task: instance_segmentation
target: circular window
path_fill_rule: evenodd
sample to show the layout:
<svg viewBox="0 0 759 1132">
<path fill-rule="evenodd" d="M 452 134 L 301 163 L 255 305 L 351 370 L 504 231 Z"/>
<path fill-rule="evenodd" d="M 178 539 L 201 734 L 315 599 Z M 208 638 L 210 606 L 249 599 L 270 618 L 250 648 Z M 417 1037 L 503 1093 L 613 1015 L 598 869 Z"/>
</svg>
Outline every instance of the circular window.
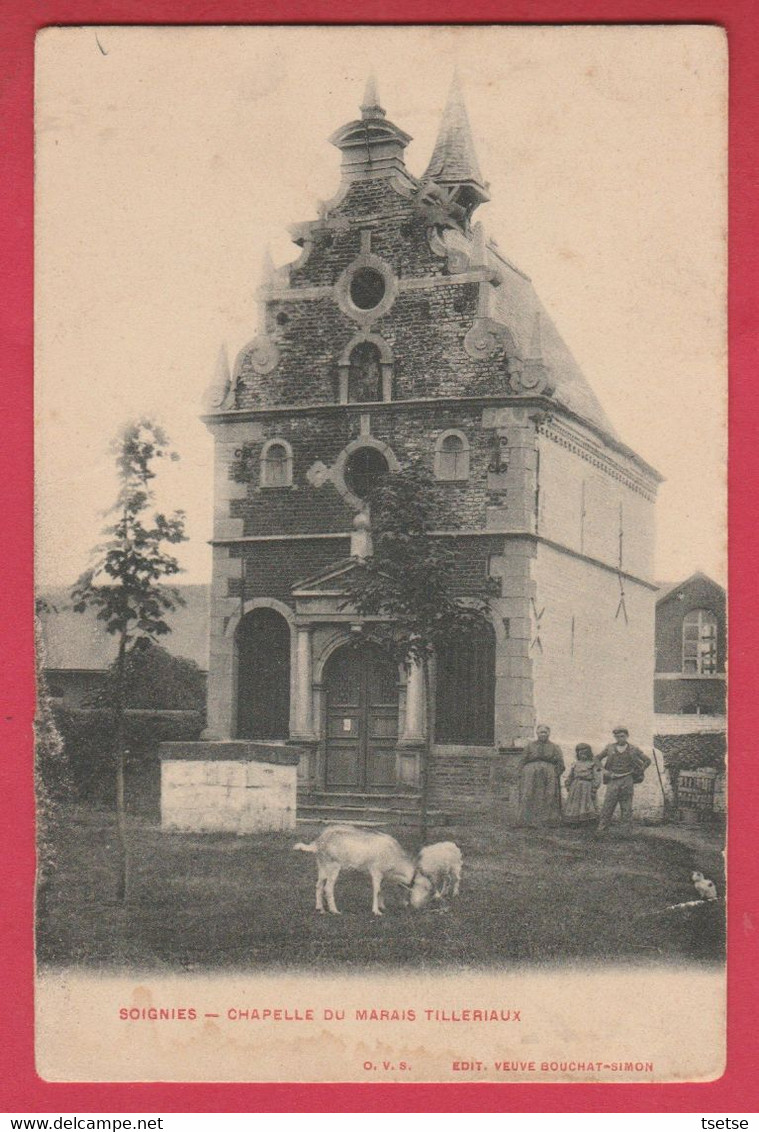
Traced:
<svg viewBox="0 0 759 1132">
<path fill-rule="evenodd" d="M 375 448 L 369 447 L 363 447 L 353 452 L 349 457 L 346 463 L 344 479 L 347 485 L 352 492 L 361 499 L 365 499 L 384 477 L 388 474 L 389 468 L 388 463 L 383 454 Z"/>
<path fill-rule="evenodd" d="M 362 267 L 353 276 L 350 283 L 350 297 L 355 306 L 362 310 L 370 310 L 379 305 L 385 295 L 386 283 L 382 274 L 376 269 L 369 267 Z"/>
</svg>

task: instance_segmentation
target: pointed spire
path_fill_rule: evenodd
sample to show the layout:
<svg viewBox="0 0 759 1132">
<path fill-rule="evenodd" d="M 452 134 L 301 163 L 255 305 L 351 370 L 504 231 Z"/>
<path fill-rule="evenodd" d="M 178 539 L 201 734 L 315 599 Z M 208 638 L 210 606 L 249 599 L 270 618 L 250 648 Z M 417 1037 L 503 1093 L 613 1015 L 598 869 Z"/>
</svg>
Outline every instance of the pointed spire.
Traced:
<svg viewBox="0 0 759 1132">
<path fill-rule="evenodd" d="M 275 279 L 276 269 L 271 254 L 268 242 L 264 249 L 261 268 L 261 286 L 265 288 L 271 287 L 274 283 Z"/>
<path fill-rule="evenodd" d="M 226 344 L 223 342 L 220 347 L 217 359 L 214 375 L 214 384 L 222 388 L 228 385 L 231 380 L 231 376 Z"/>
<path fill-rule="evenodd" d="M 232 386 L 230 366 L 227 354 L 226 345 L 222 343 L 217 358 L 211 383 L 204 393 L 203 402 L 205 410 L 212 412 L 222 409 L 226 402 Z"/>
<path fill-rule="evenodd" d="M 458 74 L 455 72 L 434 150 L 424 177 L 451 191 L 451 196 L 471 213 L 479 204 L 489 200 L 486 184 L 482 177 L 474 145 L 471 128 Z"/>
<path fill-rule="evenodd" d="M 373 118 L 385 118 L 386 112 L 382 107 L 379 98 L 376 75 L 372 72 L 368 76 L 363 99 L 360 108 L 363 120 Z"/>
</svg>

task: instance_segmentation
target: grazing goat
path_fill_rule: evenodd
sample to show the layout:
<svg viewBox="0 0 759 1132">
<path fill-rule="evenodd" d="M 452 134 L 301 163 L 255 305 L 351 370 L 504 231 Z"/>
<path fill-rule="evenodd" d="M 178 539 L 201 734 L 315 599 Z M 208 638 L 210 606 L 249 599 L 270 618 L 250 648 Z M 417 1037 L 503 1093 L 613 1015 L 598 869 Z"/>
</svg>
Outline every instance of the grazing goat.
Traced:
<svg viewBox="0 0 759 1132">
<path fill-rule="evenodd" d="M 315 854 L 317 864 L 316 911 L 324 913 L 323 896 L 330 913 L 339 914 L 334 897 L 335 883 L 342 869 L 368 873 L 372 881 L 373 892 L 372 911 L 375 916 L 381 915 L 384 907 L 381 891 L 383 879 L 407 886 L 411 885 L 415 871 L 413 863 L 396 840 L 389 835 L 347 826 L 336 825 L 327 827 L 311 844 L 297 843 L 292 849 Z"/>
<path fill-rule="evenodd" d="M 410 899 L 412 908 L 418 909 L 424 906 L 432 896 L 435 900 L 439 900 L 450 893 L 451 897 L 457 896 L 460 884 L 462 864 L 462 855 L 458 846 L 452 842 L 443 842 L 423 847 L 418 855 Z"/>
</svg>

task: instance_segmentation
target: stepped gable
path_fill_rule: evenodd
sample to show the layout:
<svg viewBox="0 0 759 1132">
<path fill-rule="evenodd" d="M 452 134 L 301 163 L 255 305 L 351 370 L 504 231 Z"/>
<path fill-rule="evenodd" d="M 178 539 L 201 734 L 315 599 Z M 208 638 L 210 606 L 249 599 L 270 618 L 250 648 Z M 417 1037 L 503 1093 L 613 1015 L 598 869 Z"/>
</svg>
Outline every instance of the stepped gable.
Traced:
<svg viewBox="0 0 759 1132">
<path fill-rule="evenodd" d="M 490 362 L 481 368 L 482 393 L 543 394 L 619 444 L 616 431 L 536 293 L 530 278 L 512 264 L 471 220 L 475 209 L 489 198 L 476 153 L 470 122 L 458 79 L 454 79 L 430 162 L 421 181 L 404 166 L 404 151 L 411 137 L 386 118 L 374 78 L 369 79 L 362 102 L 361 117 L 337 129 L 330 140 L 342 153 L 341 186 L 335 197 L 324 205 L 320 220 L 292 226 L 293 239 L 303 250 L 300 258 L 275 271 L 267 258 L 260 293 L 264 307 L 279 288 L 323 288 L 322 295 L 310 297 L 304 315 L 314 315 L 309 323 L 310 367 L 320 384 L 310 396 L 315 402 L 324 399 L 335 364 L 335 343 L 345 343 L 347 319 L 338 307 L 337 291 L 340 275 L 357 249 L 354 230 L 363 225 L 373 226 L 373 243 L 365 261 L 384 255 L 392 269 L 395 253 L 381 250 L 394 248 L 394 230 L 420 219 L 428 234 L 423 249 L 431 263 L 422 264 L 422 243 L 414 243 L 416 261 L 406 278 L 431 271 L 451 275 L 483 267 L 493 271 L 492 281 L 479 283 L 478 313 L 470 327 L 486 339 L 472 351 L 459 380 L 469 393 L 477 395 L 478 358 Z M 213 410 L 242 406 L 233 389 L 241 379 L 254 391 L 258 406 L 292 400 L 295 367 L 302 366 L 303 341 L 264 314 L 264 330 L 239 353 L 232 382 L 217 374 Z M 385 317 L 367 314 L 365 326 L 382 336 L 396 315 L 392 308 Z M 505 357 L 502 386 L 495 388 L 493 368 Z M 455 368 L 455 345 L 447 357 Z"/>
</svg>

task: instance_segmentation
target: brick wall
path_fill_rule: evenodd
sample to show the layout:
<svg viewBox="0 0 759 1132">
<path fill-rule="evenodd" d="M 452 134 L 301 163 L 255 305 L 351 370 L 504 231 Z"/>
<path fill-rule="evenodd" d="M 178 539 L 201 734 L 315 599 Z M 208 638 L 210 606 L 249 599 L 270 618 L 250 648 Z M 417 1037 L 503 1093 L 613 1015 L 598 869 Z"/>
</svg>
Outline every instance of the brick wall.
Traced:
<svg viewBox="0 0 759 1132">
<path fill-rule="evenodd" d="M 684 616 L 695 609 L 708 609 L 717 616 L 717 672 L 725 673 L 726 643 L 726 601 L 724 589 L 706 577 L 697 575 L 674 589 L 657 603 L 656 612 L 656 672 L 681 672 L 683 661 L 683 640 L 682 629 Z M 663 707 L 659 710 L 677 710 Z"/>
<path fill-rule="evenodd" d="M 463 341 L 477 311 L 478 283 L 458 281 L 447 273 L 446 261 L 431 250 L 427 238 L 429 223 L 414 203 L 401 197 L 387 180 L 354 184 L 343 201 L 315 233 L 312 250 L 290 269 L 289 285 L 295 289 L 334 285 L 343 270 L 360 254 L 362 224 L 372 229 L 372 253 L 381 256 L 399 278 L 427 277 L 433 284 L 416 291 L 401 291 L 389 312 L 373 321 L 372 332 L 382 336 L 394 352 L 394 396 L 398 399 L 508 392 L 508 378 L 504 359 L 474 361 L 464 350 Z M 331 294 L 295 301 L 273 297 L 266 301 L 264 332 L 280 351 L 280 363 L 266 376 L 254 372 L 251 348 L 243 349 L 236 365 L 240 378 L 235 406 L 240 409 L 333 402 L 336 398 L 339 356 L 358 331 L 357 323 L 340 309 Z M 351 227 L 342 233 L 334 227 L 341 217 L 350 217 Z M 434 280 L 447 280 L 443 285 L 434 285 Z"/>
<path fill-rule="evenodd" d="M 226 533 L 231 518 L 234 532 L 246 535 L 349 532 L 356 509 L 347 503 L 330 477 L 317 485 L 308 474 L 318 463 L 330 470 L 345 446 L 361 436 L 362 420 L 372 438 L 388 446 L 401 465 L 417 460 L 433 472 L 437 439 L 450 428 L 462 432 L 469 446 L 469 478 L 465 481 L 439 481 L 439 496 L 446 514 L 445 526 L 523 530 L 533 527 L 535 430 L 522 409 L 483 410 L 476 405 L 439 403 L 421 406 L 399 402 L 363 411 L 349 405 L 305 414 L 281 414 L 246 424 L 235 423 L 235 440 L 218 445 L 217 473 L 220 478 L 218 519 Z M 277 437 L 286 440 L 292 450 L 292 485 L 274 488 L 261 486 L 261 455 L 265 442 Z M 494 474 L 492 467 L 498 451 L 504 469 Z M 506 437 L 507 443 L 499 449 L 499 433 Z"/>
<path fill-rule="evenodd" d="M 720 771 L 724 769 L 726 756 L 726 734 L 722 733 L 694 733 L 679 735 L 656 735 L 655 742 L 658 749 L 662 751 L 666 766 L 674 772 L 682 768 L 712 767 Z"/>
<path fill-rule="evenodd" d="M 726 707 L 726 687 L 724 679 L 711 679 L 700 677 L 696 679 L 683 677 L 682 679 L 671 680 L 655 679 L 654 707 L 656 712 L 666 714 L 711 715 L 724 715 Z"/>
<path fill-rule="evenodd" d="M 245 595 L 247 600 L 259 597 L 275 598 L 285 603 L 292 603 L 291 589 L 295 583 L 306 578 L 349 554 L 351 545 L 347 539 L 330 539 L 326 540 L 302 540 L 282 542 L 264 542 L 244 545 L 244 555 L 246 564 Z M 232 578 L 229 584 L 230 597 L 240 598 L 241 580 Z"/>
</svg>

